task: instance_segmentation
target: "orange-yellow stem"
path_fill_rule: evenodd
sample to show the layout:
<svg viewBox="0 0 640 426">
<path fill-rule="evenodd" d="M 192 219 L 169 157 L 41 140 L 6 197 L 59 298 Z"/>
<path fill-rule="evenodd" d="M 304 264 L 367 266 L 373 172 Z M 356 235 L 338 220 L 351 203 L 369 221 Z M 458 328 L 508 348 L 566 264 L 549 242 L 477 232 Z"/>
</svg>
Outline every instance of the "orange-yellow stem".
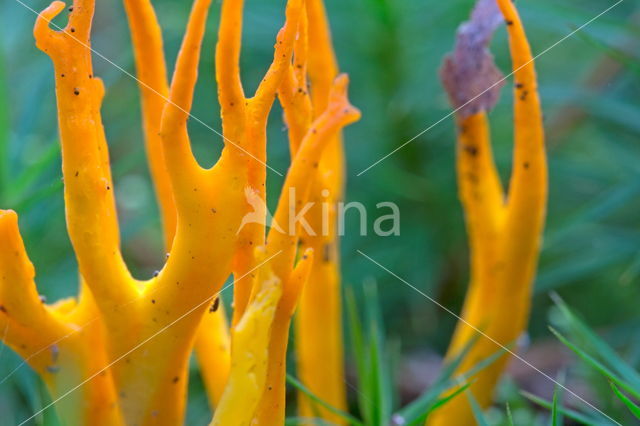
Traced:
<svg viewBox="0 0 640 426">
<path fill-rule="evenodd" d="M 259 406 L 254 422 L 262 425 L 280 424 L 284 422 L 286 355 L 291 318 L 303 287 L 302 283 L 307 280 L 313 263 L 309 259 L 309 255 L 314 252 L 309 248 L 297 268 L 304 268 L 299 272 L 294 271 L 295 281 L 289 278 L 294 262 L 300 229 L 294 228 L 292 221 L 306 203 L 311 182 L 310 178 L 318 166 L 323 149 L 343 127 L 359 119 L 361 113 L 349 104 L 347 97 L 348 77 L 342 74 L 336 79 L 327 109 L 313 123 L 303 140 L 299 150 L 295 156 L 285 182 L 274 218 L 274 223 L 278 223 L 281 228 L 272 227 L 269 234 L 267 246 L 267 255 L 280 254 L 271 261 L 270 267 L 281 280 L 283 287 L 282 298 L 276 310 L 269 347 L 269 360 L 267 374 L 266 388 Z"/>
<path fill-rule="evenodd" d="M 125 7 L 132 36 L 132 41 L 136 65 L 136 74 L 138 79 L 141 94 L 143 123 L 148 163 L 159 203 L 161 216 L 163 221 L 165 248 L 169 250 L 175 233 L 176 223 L 176 211 L 168 175 L 166 169 L 161 139 L 159 135 L 161 115 L 169 92 L 161 30 L 153 7 L 150 0 L 124 0 Z"/>
<path fill-rule="evenodd" d="M 316 231 L 316 235 L 303 235 L 303 245 L 314 250 L 317 260 L 313 265 L 309 280 L 302 293 L 297 318 L 296 334 L 297 370 L 300 380 L 316 395 L 336 408 L 346 410 L 346 396 L 344 376 L 339 249 L 339 240 L 337 232 L 336 204 L 343 199 L 344 183 L 344 157 L 341 132 L 337 132 L 324 151 L 310 193 L 310 201 L 316 203 L 307 216 L 310 226 Z M 311 87 L 312 116 L 316 117 L 324 111 L 329 101 L 330 89 L 338 72 L 338 65 L 333 49 L 327 16 L 322 0 L 308 0 L 307 4 L 309 52 L 308 57 L 308 70 Z M 307 417 L 318 416 L 335 424 L 344 424 L 344 420 L 324 408 L 312 403 L 304 393 L 299 393 L 300 415 Z M 327 219 L 323 218 L 322 204 L 330 206 Z M 316 365 L 324 365 L 321 370 Z"/>
<path fill-rule="evenodd" d="M 161 138 L 159 134 L 162 112 L 169 94 L 161 30 L 153 6 L 149 0 L 125 0 L 124 2 L 132 34 L 133 47 L 136 60 L 136 68 L 142 96 L 142 108 L 147 157 L 161 212 L 166 252 L 170 251 L 176 231 L 177 214 L 169 177 L 166 167 Z M 217 402 L 226 382 L 226 377 L 229 367 L 229 337 L 224 308 L 204 316 L 197 335 L 195 348 L 203 377 L 212 406 Z"/>
<path fill-rule="evenodd" d="M 512 345 L 526 329 L 529 314 L 531 293 L 538 257 L 546 209 L 547 171 L 541 110 L 532 55 L 521 21 L 511 0 L 498 0 L 498 4 L 507 24 L 515 79 L 514 104 L 515 139 L 512 172 L 508 196 L 503 197 L 491 154 L 485 113 L 479 113 L 459 120 L 458 149 L 458 175 L 461 197 L 465 210 L 471 250 L 471 281 L 462 314 L 463 319 L 475 329 L 461 321 L 458 325 L 447 354 L 450 361 L 480 330 L 491 338 L 480 336 L 458 368 L 456 374 L 464 373 L 480 361 L 503 349 L 491 339 L 503 346 Z M 509 358 L 506 354 L 477 374 L 470 389 L 483 408 L 491 402 L 496 384 Z M 467 398 L 456 398 L 435 412 L 428 425 L 472 424 L 474 417 Z"/>
<path fill-rule="evenodd" d="M 81 306 L 71 299 L 47 306 L 38 295 L 34 281 L 35 271 L 28 257 L 18 229 L 17 216 L 13 211 L 0 210 L 0 300 L 0 327 L 6 344 L 23 357 L 44 381 L 53 399 L 61 398 L 55 409 L 66 425 L 123 425 L 110 370 L 97 374 L 106 367 L 105 343 L 102 323 L 95 320 L 95 309 L 86 309 L 87 301 Z M 77 384 L 94 375 L 96 377 L 82 387 L 66 396 Z"/>
</svg>

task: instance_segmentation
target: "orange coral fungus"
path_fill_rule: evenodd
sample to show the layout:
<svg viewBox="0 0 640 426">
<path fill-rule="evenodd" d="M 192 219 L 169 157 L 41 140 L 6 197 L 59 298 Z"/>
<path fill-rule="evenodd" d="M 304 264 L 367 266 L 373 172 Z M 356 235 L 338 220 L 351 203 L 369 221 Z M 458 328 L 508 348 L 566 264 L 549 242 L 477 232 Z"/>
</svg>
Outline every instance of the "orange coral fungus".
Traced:
<svg viewBox="0 0 640 426">
<path fill-rule="evenodd" d="M 34 268 L 28 260 L 13 211 L 0 211 L 0 325 L 7 331 L 5 340 L 43 377 L 65 424 L 74 425 L 174 425 L 183 422 L 186 394 L 188 360 L 194 343 L 212 404 L 218 406 L 213 422 L 217 424 L 281 424 L 284 420 L 285 356 L 291 319 L 301 291 L 315 265 L 313 246 L 298 254 L 299 228 L 271 229 L 267 243 L 264 217 L 246 224 L 241 221 L 254 201 L 266 202 L 266 124 L 276 95 L 306 84 L 306 68 L 293 67 L 292 57 L 307 64 L 307 14 L 304 0 L 288 0 L 285 24 L 277 36 L 273 62 L 252 98 L 245 97 L 239 74 L 239 63 L 243 1 L 224 0 L 215 59 L 225 146 L 217 163 L 209 169 L 202 168 L 193 155 L 187 127 L 210 0 L 195 0 L 169 87 L 167 79 L 161 32 L 150 0 L 124 0 L 131 31 L 141 94 L 147 156 L 161 211 L 167 254 L 165 266 L 147 282 L 134 279 L 123 261 L 107 144 L 100 113 L 104 87 L 92 70 L 90 34 L 96 0 L 74 0 L 66 28 L 53 30 L 51 22 L 66 6 L 56 0 L 38 16 L 34 31 L 37 46 L 51 57 L 54 67 L 62 153 L 67 227 L 81 274 L 81 296 L 46 306 L 38 297 L 34 281 Z M 302 211 L 292 197 L 296 192 L 302 205 L 308 198 L 323 151 L 336 149 L 339 131 L 360 116 L 347 100 L 347 76 L 336 77 L 335 66 L 319 80 L 312 108 L 308 96 L 296 96 L 287 112 L 300 118 L 299 125 L 291 124 L 290 140 L 292 160 L 275 216 L 276 222 L 287 224 Z M 232 272 L 235 278 L 234 319 L 230 337 L 219 295 L 223 283 Z"/>
<path fill-rule="evenodd" d="M 466 372 L 480 361 L 501 350 L 497 343 L 504 346 L 512 344 L 526 328 L 529 312 L 531 289 L 535 273 L 546 209 L 547 185 L 547 170 L 541 110 L 532 55 L 522 24 L 513 3 L 509 0 L 496 0 L 479 0 L 470 22 L 460 28 L 456 50 L 447 61 L 442 73 L 453 104 L 457 107 L 458 135 L 457 161 L 460 195 L 465 211 L 471 251 L 471 280 L 462 315 L 447 354 L 450 361 L 472 340 L 480 329 L 486 336 L 477 338 L 457 369 L 457 373 Z M 513 169 L 508 194 L 503 191 L 492 156 L 486 112 L 497 98 L 498 75 L 485 48 L 493 30 L 496 16 L 507 23 L 515 81 L 514 97 L 515 131 Z M 509 358 L 505 355 L 477 374 L 470 390 L 483 407 L 490 403 L 495 385 Z M 429 425 L 473 424 L 473 415 L 466 397 L 457 397 L 437 411 L 428 421 Z"/>
</svg>

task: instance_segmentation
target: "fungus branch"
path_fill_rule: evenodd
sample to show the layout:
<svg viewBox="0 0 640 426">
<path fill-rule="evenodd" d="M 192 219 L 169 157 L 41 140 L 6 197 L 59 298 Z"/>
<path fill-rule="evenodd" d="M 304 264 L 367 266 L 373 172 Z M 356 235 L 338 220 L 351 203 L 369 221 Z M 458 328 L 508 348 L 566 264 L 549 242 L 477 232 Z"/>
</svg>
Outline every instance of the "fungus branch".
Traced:
<svg viewBox="0 0 640 426">
<path fill-rule="evenodd" d="M 80 381 L 98 372 L 106 365 L 105 346 L 102 325 L 99 321 L 90 324 L 91 316 L 95 314 L 95 309 L 90 306 L 90 296 L 84 296 L 85 302 L 80 306 L 71 299 L 48 305 L 39 297 L 34 280 L 35 276 L 34 268 L 27 256 L 23 241 L 19 233 L 17 215 L 12 211 L 0 210 L 0 262 L 0 327 L 4 332 L 4 342 L 24 358 L 42 378 L 54 399 L 63 395 Z M 123 425 L 116 399 L 111 374 L 105 372 L 60 404 L 59 411 L 62 420 L 69 425 Z"/>
<path fill-rule="evenodd" d="M 312 265 L 309 280 L 302 293 L 298 311 L 296 333 L 297 369 L 300 380 L 316 395 L 334 407 L 346 410 L 346 396 L 344 376 L 339 254 L 335 205 L 343 199 L 344 183 L 344 157 L 341 132 L 336 132 L 323 152 L 310 189 L 310 199 L 314 204 L 307 216 L 308 222 L 314 233 L 303 233 L 303 246 L 314 249 L 317 261 Z M 305 90 L 295 96 L 306 98 L 299 101 L 304 120 L 296 119 L 287 106 L 288 100 L 282 90 L 280 98 L 285 110 L 293 153 L 298 132 L 296 121 L 305 124 L 325 111 L 329 102 L 331 88 L 338 73 L 338 66 L 333 49 L 328 21 L 322 0 L 308 0 L 306 5 L 308 28 L 308 48 L 303 57 L 306 61 L 310 86 L 310 101 Z M 300 415 L 307 417 L 319 417 L 331 423 L 344 424 L 344 420 L 327 410 L 312 403 L 304 393 L 299 393 Z M 323 212 L 322 206 L 329 206 L 327 218 Z M 303 73 L 296 59 L 296 73 Z M 308 106 L 302 102 L 310 102 L 311 110 L 307 113 Z M 323 369 L 318 369 L 316 365 L 323 365 Z M 305 114 L 310 114 L 310 118 L 305 118 Z"/>
<path fill-rule="evenodd" d="M 141 93 L 143 123 L 147 156 L 152 178 L 159 203 L 163 223 L 165 247 L 169 251 L 175 233 L 176 223 L 176 212 L 168 175 L 166 171 L 164 155 L 160 134 L 160 122 L 163 109 L 169 93 L 161 30 L 154 10 L 150 0 L 124 0 L 125 8 L 131 30 L 136 66 L 137 77 Z"/>
<path fill-rule="evenodd" d="M 125 0 L 124 2 L 131 30 L 138 78 L 142 97 L 142 108 L 147 157 L 161 212 L 166 252 L 171 249 L 176 230 L 177 214 L 169 176 L 166 165 L 160 130 L 162 112 L 169 94 L 161 31 L 152 5 L 149 0 Z M 229 367 L 229 336 L 223 305 L 204 316 L 197 335 L 195 347 L 200 363 L 204 381 L 208 390 L 212 406 L 216 405 L 225 385 Z"/>
<path fill-rule="evenodd" d="M 243 91 L 239 72 L 239 60 L 241 40 L 243 2 L 224 0 L 222 7 L 218 43 L 216 47 L 216 75 L 223 121 L 223 133 L 227 141 L 240 141 L 247 156 L 248 178 L 248 187 L 247 192 L 257 205 L 265 205 L 266 159 L 266 122 L 277 91 L 290 63 L 301 12 L 304 4 L 303 0 L 291 0 L 287 2 L 285 24 L 278 34 L 276 42 L 273 62 L 259 85 L 254 97 L 246 98 Z M 254 248 L 265 245 L 265 235 L 264 224 L 266 220 L 265 212 L 255 212 L 265 218 L 254 223 L 246 223 L 239 232 L 238 246 L 234 261 L 233 272 L 235 277 L 245 276 L 255 263 Z M 251 291 L 250 280 L 243 280 L 234 285 L 234 303 L 233 324 L 237 323 L 242 316 L 247 305 Z"/>
<path fill-rule="evenodd" d="M 471 279 L 462 314 L 463 320 L 459 322 L 447 353 L 447 359 L 454 359 L 480 329 L 490 337 L 504 346 L 511 344 L 525 331 L 529 313 L 531 287 L 534 279 L 546 207 L 547 173 L 541 110 L 532 55 L 521 21 L 511 0 L 479 0 L 470 21 L 460 27 L 455 52 L 446 59 L 442 72 L 443 83 L 456 110 L 458 129 L 457 165 L 460 196 L 464 208 L 471 249 Z M 497 102 L 500 77 L 486 48 L 498 16 L 507 24 L 515 79 L 514 98 L 514 119 L 515 127 L 513 165 L 508 195 L 504 195 L 492 156 L 486 112 Z M 496 384 L 508 360 L 506 355 L 478 374 L 470 388 L 482 406 L 489 404 Z M 428 421 L 429 425 L 473 423 L 473 413 L 466 399 L 456 398 L 436 412 Z M 489 339 L 479 338 L 458 367 L 457 373 L 464 373 L 476 363 L 501 349 Z"/>
<path fill-rule="evenodd" d="M 64 3 L 56 1 L 38 16 L 34 31 L 37 46 L 51 57 L 54 65 L 58 108 L 58 117 L 62 147 L 67 225 L 82 275 L 90 285 L 99 304 L 108 309 L 132 299 L 136 292 L 131 277 L 122 258 L 119 245 L 119 231 L 107 149 L 100 111 L 104 90 L 102 82 L 93 76 L 89 36 L 94 7 L 93 0 L 76 0 L 67 25 L 62 31 L 54 31 L 49 26 L 50 21 L 62 11 Z"/>
<path fill-rule="evenodd" d="M 286 371 L 286 354 L 291 318 L 303 287 L 311 272 L 312 259 L 308 257 L 314 252 L 312 248 L 307 248 L 297 268 L 292 271 L 301 228 L 294 233 L 292 229 L 288 229 L 288 233 L 281 232 L 275 227 L 271 227 L 267 244 L 267 254 L 277 251 L 283 253 L 272 262 L 273 270 L 283 283 L 283 295 L 276 310 L 269 349 L 269 365 L 267 375 L 267 388 L 264 393 L 256 415 L 257 424 L 280 424 L 284 422 L 285 381 Z M 289 170 L 274 217 L 274 223 L 292 225 L 292 218 L 299 214 L 298 205 L 289 198 L 292 193 L 302 199 L 301 207 L 307 203 L 312 180 L 323 151 L 343 127 L 358 120 L 361 113 L 349 103 L 347 97 L 348 77 L 342 74 L 335 81 L 327 108 L 312 124 L 305 136 Z"/>
<path fill-rule="evenodd" d="M 269 264 L 262 267 L 252 285 L 253 295 L 249 300 L 248 309 L 240 319 L 232 336 L 231 376 L 212 424 L 231 424 L 223 422 L 224 416 L 233 414 L 241 400 L 248 401 L 245 410 L 252 409 L 257 386 L 260 396 L 255 409 L 250 417 L 243 413 L 244 417 L 233 424 L 247 424 L 251 417 L 256 424 L 282 424 L 284 420 L 286 353 L 291 319 L 302 288 L 310 273 L 313 261 L 312 250 L 308 248 L 294 269 L 295 259 L 300 230 L 290 228 L 283 230 L 274 226 L 270 230 L 263 256 L 272 259 Z M 317 163 L 322 151 L 340 129 L 359 118 L 359 111 L 349 104 L 346 95 L 348 80 L 345 75 L 337 79 L 327 110 L 316 119 L 306 134 L 288 172 L 274 217 L 274 223 L 290 225 L 307 199 L 312 177 L 315 170 L 312 165 Z M 260 350 L 256 345 L 262 342 L 236 342 L 238 329 L 252 313 L 252 307 L 266 285 L 281 287 L 278 298 L 272 299 L 271 304 L 275 310 L 268 339 L 268 352 L 266 370 L 254 368 L 251 382 L 235 377 L 236 358 L 243 358 L 247 353 L 256 353 Z M 242 350 L 238 348 L 243 344 L 248 345 Z M 296 198 L 295 202 L 291 197 L 293 193 Z M 253 258 L 260 259 L 260 255 Z"/>
</svg>

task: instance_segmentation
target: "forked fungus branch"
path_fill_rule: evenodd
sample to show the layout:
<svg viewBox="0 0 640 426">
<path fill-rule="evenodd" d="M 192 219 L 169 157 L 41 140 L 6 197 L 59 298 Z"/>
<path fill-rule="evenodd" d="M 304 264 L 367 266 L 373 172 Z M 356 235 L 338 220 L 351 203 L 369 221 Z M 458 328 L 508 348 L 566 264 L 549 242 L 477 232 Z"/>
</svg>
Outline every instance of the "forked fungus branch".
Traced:
<svg viewBox="0 0 640 426">
<path fill-rule="evenodd" d="M 470 21 L 460 26 L 455 50 L 447 59 L 440 74 L 456 112 L 458 131 L 457 154 L 457 169 L 460 198 L 464 207 L 471 252 L 471 276 L 462 314 L 447 353 L 447 358 L 450 362 L 471 344 L 455 374 L 467 372 L 476 364 L 507 348 L 516 349 L 513 345 L 525 330 L 528 321 L 532 290 L 546 211 L 547 189 L 547 168 L 541 108 L 533 59 L 521 20 L 511 0 L 485 0 L 478 0 Z M 486 48 L 499 21 L 505 22 L 508 32 L 514 79 L 514 147 L 511 178 L 508 193 L 503 190 L 492 154 L 487 113 L 497 100 L 502 78 Z M 509 358 L 507 353 L 475 375 L 470 390 L 484 408 L 491 402 L 495 386 Z M 468 398 L 463 394 L 437 410 L 427 423 L 431 425 L 474 424 L 474 418 Z M 479 331 L 484 333 L 473 342 Z"/>
</svg>

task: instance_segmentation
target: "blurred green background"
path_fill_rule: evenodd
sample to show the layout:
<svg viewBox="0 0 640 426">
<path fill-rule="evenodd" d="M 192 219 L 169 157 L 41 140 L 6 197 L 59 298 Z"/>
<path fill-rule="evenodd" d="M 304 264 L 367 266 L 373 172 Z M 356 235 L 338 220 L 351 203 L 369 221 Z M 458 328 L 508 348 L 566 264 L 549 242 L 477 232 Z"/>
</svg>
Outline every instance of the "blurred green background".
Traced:
<svg viewBox="0 0 640 426">
<path fill-rule="evenodd" d="M 457 198 L 454 164 L 454 127 L 449 117 L 361 176 L 357 173 L 451 112 L 437 75 L 443 56 L 452 48 L 457 26 L 468 17 L 472 0 L 326 0 L 341 70 L 351 75 L 350 99 L 364 113 L 361 121 L 347 129 L 348 182 L 347 201 L 360 201 L 369 208 L 369 236 L 358 236 L 355 214 L 350 214 L 342 248 L 344 282 L 358 294 L 366 281 L 377 283 L 383 321 L 400 403 L 407 403 L 435 376 L 456 319 L 357 253 L 361 250 L 455 312 L 460 310 L 468 277 L 468 251 L 461 207 Z M 548 293 L 556 291 L 617 349 L 633 361 L 640 358 L 640 109 L 640 5 L 628 0 L 541 56 L 536 62 L 547 128 L 550 169 L 550 195 L 548 217 L 525 356 L 553 376 L 564 369 L 580 370 L 546 329 L 556 313 Z M 49 58 L 35 47 L 32 32 L 35 14 L 14 0 L 5 0 L 0 5 L 0 208 L 17 210 L 30 257 L 36 266 L 39 291 L 50 301 L 76 293 L 76 264 L 65 228 L 52 67 Z M 108 62 L 94 56 L 95 74 L 104 79 L 107 89 L 103 114 L 113 165 L 125 256 L 136 278 L 147 278 L 163 262 L 159 217 L 145 162 L 136 82 Z M 610 0 L 518 0 L 518 4 L 535 54 L 543 51 L 614 3 Z M 242 69 L 247 92 L 252 93 L 270 61 L 276 32 L 283 22 L 284 0 L 248 0 L 246 6 Z M 9 349 L 0 349 L 0 424 L 15 424 L 41 406 L 47 397 L 35 375 L 24 366 L 5 379 L 21 362 Z M 98 2 L 92 39 L 95 50 L 133 74 L 134 70 L 130 39 L 121 1 Z M 210 16 L 193 115 L 216 129 L 220 129 L 213 64 L 213 56 L 220 6 L 215 0 Z M 171 70 L 190 7 L 190 1 L 155 0 Z M 510 167 L 512 124 L 510 90 L 503 90 L 501 100 L 490 116 L 497 160 L 506 182 Z M 554 386 L 522 365 L 514 365 L 499 398 L 520 400 L 515 388 L 523 388 L 549 396 Z M 289 160 L 280 107 L 275 105 L 269 124 L 269 165 L 285 171 Z M 378 202 L 397 202 L 401 211 L 401 236 L 376 237 L 371 230 Z M 190 129 L 196 153 L 202 164 L 212 165 L 222 148 L 221 138 L 191 119 Z M 194 366 L 187 425 L 207 424 L 210 412 Z M 572 383 L 583 393 L 606 408 L 612 403 L 598 392 L 599 381 L 577 371 Z M 510 70 L 505 30 L 499 29 L 491 46 L 501 70 Z M 516 404 L 520 424 L 538 424 L 541 414 L 526 403 Z M 270 206 L 274 204 L 283 178 L 269 174 Z M 33 425 L 55 422 L 52 409 L 35 419 Z M 38 12 L 48 4 L 45 0 L 30 0 L 27 4 Z M 501 414 L 495 412 L 491 420 L 500 423 Z"/>
</svg>

